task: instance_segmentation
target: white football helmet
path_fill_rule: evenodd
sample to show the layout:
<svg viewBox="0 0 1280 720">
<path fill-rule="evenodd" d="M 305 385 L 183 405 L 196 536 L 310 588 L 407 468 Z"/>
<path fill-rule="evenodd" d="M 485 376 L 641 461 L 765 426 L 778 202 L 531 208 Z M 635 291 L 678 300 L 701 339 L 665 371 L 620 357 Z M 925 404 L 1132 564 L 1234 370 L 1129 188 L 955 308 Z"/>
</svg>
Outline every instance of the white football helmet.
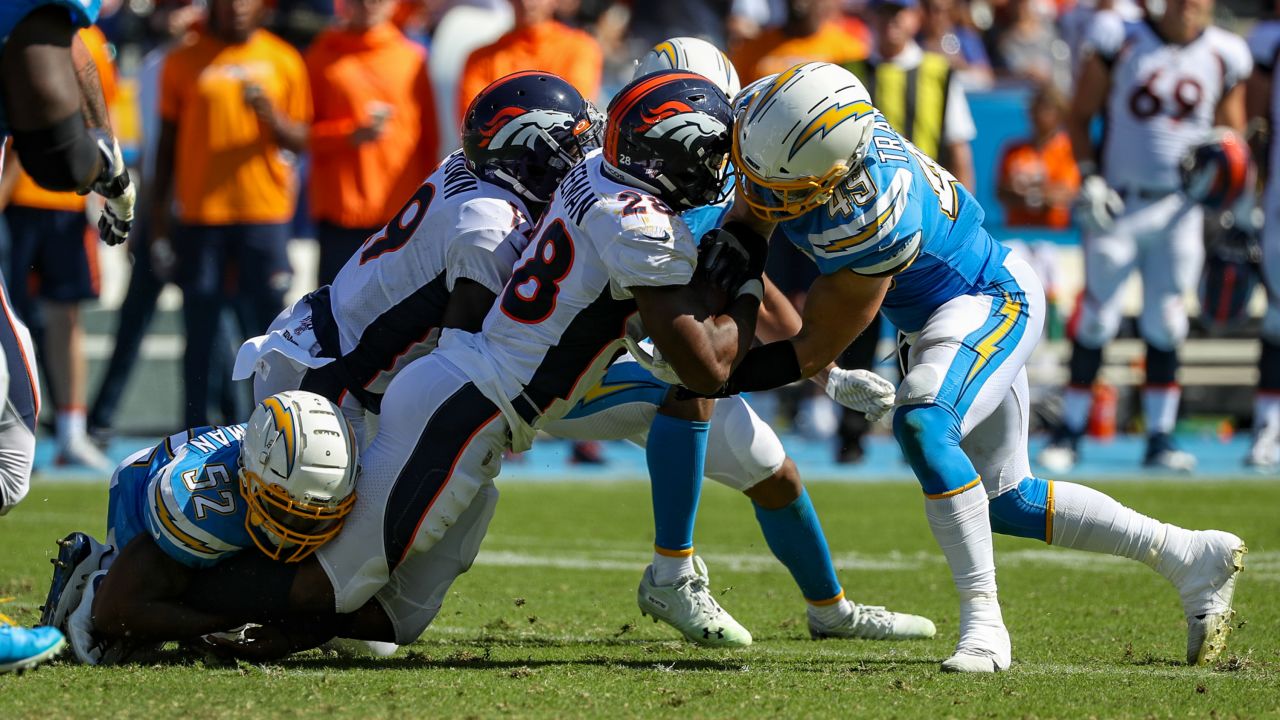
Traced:
<svg viewBox="0 0 1280 720">
<path fill-rule="evenodd" d="M 842 181 L 864 159 L 872 137 L 877 112 L 865 87 L 853 73 L 831 63 L 811 62 L 795 66 L 777 75 L 769 85 L 761 87 L 736 116 L 732 157 L 743 197 L 754 213 L 765 220 L 780 221 L 798 217 L 825 204 Z"/>
<path fill-rule="evenodd" d="M 248 423 L 241 447 L 239 476 L 241 493 L 249 508 L 245 524 L 258 549 L 273 559 L 297 563 L 338 534 L 355 501 L 355 485 L 359 470 L 357 441 L 339 406 L 312 392 L 288 391 L 268 397 L 256 407 Z"/>
<path fill-rule="evenodd" d="M 733 99 L 740 89 L 740 81 L 736 70 L 725 54 L 713 44 L 701 39 L 689 37 L 675 37 L 657 44 L 638 61 L 633 75 L 633 79 L 659 71 L 672 69 L 690 71 L 708 78 L 724 92 L 727 98 Z"/>
<path fill-rule="evenodd" d="M 765 87 L 769 85 L 777 78 L 777 73 L 764 76 L 754 81 L 740 91 L 734 96 L 732 96 L 732 104 L 735 116 L 736 118 L 749 102 Z"/>
</svg>

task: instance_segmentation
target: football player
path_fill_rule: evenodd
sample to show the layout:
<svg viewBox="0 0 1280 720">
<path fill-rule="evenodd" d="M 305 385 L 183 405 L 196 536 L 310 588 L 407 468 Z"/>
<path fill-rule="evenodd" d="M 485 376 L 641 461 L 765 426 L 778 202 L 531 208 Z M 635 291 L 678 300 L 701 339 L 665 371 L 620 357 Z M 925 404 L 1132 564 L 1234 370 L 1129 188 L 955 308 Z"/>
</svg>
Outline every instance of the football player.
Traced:
<svg viewBox="0 0 1280 720">
<path fill-rule="evenodd" d="M 1088 33 L 1068 126 L 1074 152 L 1083 180 L 1075 214 L 1084 229 L 1085 291 L 1070 363 L 1070 381 L 1064 395 L 1063 424 L 1038 460 L 1051 472 L 1064 472 L 1074 465 L 1090 410 L 1094 382 L 1101 366 L 1103 346 L 1116 336 L 1122 313 L 1121 287 L 1136 268 L 1142 278 L 1143 304 L 1138 326 L 1146 345 L 1146 382 L 1141 393 L 1148 438 L 1143 464 L 1187 473 L 1195 467 L 1195 457 L 1177 447 L 1172 438 L 1179 405 L 1178 349 L 1187 336 L 1189 321 L 1182 297 L 1198 282 L 1204 255 L 1203 210 L 1182 193 L 1178 170 L 1185 155 L 1218 125 L 1242 134 L 1245 126 L 1244 84 L 1251 71 L 1250 55 L 1242 38 L 1210 24 L 1213 0 L 1169 0 L 1147 6 L 1145 22 L 1125 22 L 1116 12 L 1099 12 Z M 1090 130 L 1095 114 L 1106 118 L 1102 147 L 1095 147 Z"/>
<path fill-rule="evenodd" d="M 1280 54 L 1280 18 L 1258 23 L 1248 40 L 1256 70 L 1249 80 L 1249 116 L 1264 125 L 1271 136 L 1266 153 L 1258 156 L 1259 165 L 1267 171 L 1262 201 L 1266 221 L 1262 227 L 1262 279 L 1266 290 L 1267 306 L 1262 325 L 1261 352 L 1258 365 L 1259 377 L 1254 406 L 1254 437 L 1246 463 L 1259 469 L 1273 470 L 1280 465 L 1280 182 L 1275 175 L 1280 172 L 1280 143 L 1274 139 L 1275 128 L 1271 126 L 1280 115 L 1280 92 L 1275 83 L 1276 59 Z"/>
<path fill-rule="evenodd" d="M 62 540 L 48 597 L 43 608 L 42 623 L 66 629 L 77 659 L 89 665 L 120 660 L 135 646 L 196 637 L 236 627 L 216 612 L 196 610 L 181 601 L 192 576 L 243 551 L 256 549 L 265 558 L 295 564 L 338 535 L 353 507 L 359 464 L 355 436 L 336 405 L 312 392 L 294 391 L 273 395 L 257 406 L 247 424 L 195 429 L 173 435 L 155 447 L 135 452 L 115 470 L 110 487 L 106 544 L 101 544 L 85 533 L 75 532 Z"/>
<path fill-rule="evenodd" d="M 19 0 L 0 4 L 0 142 L 12 134 L 14 148 L 31 177 L 45 189 L 96 192 L 107 200 L 98 226 L 108 245 L 125 240 L 132 222 L 135 194 L 118 147 L 110 132 L 106 106 L 91 55 L 76 35 L 77 28 L 92 25 L 97 19 L 101 0 Z M 35 445 L 34 430 L 39 407 L 39 388 L 29 332 L 13 312 L 1 286 L 0 303 L 6 322 L 0 323 L 1 366 L 7 374 L 0 388 L 6 395 L 0 411 L 0 446 L 5 450 L 0 467 L 0 516 L 22 500 L 28 490 Z M 61 651 L 65 639 L 53 628 L 23 629 L 0 616 L 0 673 L 32 667 Z"/>
<path fill-rule="evenodd" d="M 1012 653 L 996 594 L 992 531 L 1139 560 L 1159 572 L 1177 587 L 1189 625 L 1187 662 L 1211 662 L 1222 650 L 1230 625 L 1232 596 L 1245 549 L 1239 537 L 1220 531 L 1194 532 L 1147 518 L 1088 486 L 1046 481 L 1031 475 L 1027 453 L 1028 394 L 1025 361 L 1038 340 L 1044 316 L 1044 292 L 1029 266 L 1013 257 L 982 228 L 983 210 L 954 177 L 897 133 L 876 110 L 860 80 L 844 69 L 824 63 L 807 63 L 781 73 L 739 112 L 734 131 L 734 163 L 739 173 L 739 195 L 725 227 L 735 234 L 744 224 L 761 233 L 778 227 L 818 264 L 821 274 L 809 290 L 801 330 L 794 338 L 753 348 L 736 368 L 723 391 L 730 393 L 778 387 L 822 370 L 881 312 L 909 337 L 908 369 L 897 393 L 893 432 L 923 488 L 927 519 L 949 565 L 961 600 L 959 640 L 955 653 L 941 664 L 944 671 L 989 672 L 1008 669 Z"/>
</svg>

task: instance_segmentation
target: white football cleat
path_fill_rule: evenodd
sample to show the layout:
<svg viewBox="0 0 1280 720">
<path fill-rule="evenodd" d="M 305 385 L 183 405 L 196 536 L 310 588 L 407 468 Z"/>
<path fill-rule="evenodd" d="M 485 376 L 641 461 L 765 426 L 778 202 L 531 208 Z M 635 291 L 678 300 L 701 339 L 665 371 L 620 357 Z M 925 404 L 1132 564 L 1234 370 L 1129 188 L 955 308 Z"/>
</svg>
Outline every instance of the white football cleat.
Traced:
<svg viewBox="0 0 1280 720">
<path fill-rule="evenodd" d="M 1211 664 L 1225 649 L 1227 638 L 1231 631 L 1234 614 L 1232 603 L 1236 582 L 1243 567 L 1243 557 L 1248 551 L 1241 539 L 1231 533 L 1211 530 L 1195 532 L 1192 554 L 1194 559 L 1177 584 L 1188 624 L 1187 661 L 1190 665 Z"/>
<path fill-rule="evenodd" d="M 80 467 L 103 472 L 111 472 L 116 465 L 85 435 L 73 438 L 59 448 L 55 456 L 55 465 Z"/>
<path fill-rule="evenodd" d="M 395 643 L 376 641 L 370 641 L 335 637 L 323 644 L 320 648 L 334 651 L 339 657 L 352 659 L 372 657 L 377 658 L 386 658 L 391 656 L 401 647 Z"/>
<path fill-rule="evenodd" d="M 1275 470 L 1280 464 L 1280 427 L 1273 426 L 1262 429 L 1255 434 L 1249 453 L 1245 461 L 1246 466 L 1265 472 Z"/>
<path fill-rule="evenodd" d="M 45 603 L 41 607 L 40 624 L 62 629 L 69 615 L 79 604 L 89 575 L 101 569 L 104 557 L 114 550 L 112 546 L 102 544 L 86 533 L 73 532 L 57 542 L 59 549 L 57 557 L 50 560 L 55 567 Z"/>
<path fill-rule="evenodd" d="M 994 594 L 962 600 L 960 616 L 960 637 L 955 653 L 940 664 L 943 672 L 990 673 L 1007 670 L 1011 663 L 1011 641 L 1003 622 L 998 601 Z"/>
<path fill-rule="evenodd" d="M 1167 433 L 1156 433 L 1149 437 L 1143 463 L 1145 467 L 1161 469 L 1184 474 L 1194 471 L 1197 461 L 1195 456 L 1177 447 L 1171 435 Z"/>
<path fill-rule="evenodd" d="M 749 646 L 752 641 L 751 633 L 719 605 L 709 590 L 709 578 L 705 563 L 696 555 L 693 559 L 695 573 L 678 578 L 672 585 L 656 585 L 653 581 L 652 564 L 646 568 L 638 589 L 638 602 L 642 615 L 652 616 L 655 623 L 660 619 L 678 630 L 689 640 L 700 645 L 720 648 Z"/>
<path fill-rule="evenodd" d="M 810 634 L 812 639 L 841 638 L 851 638 L 875 640 L 907 640 L 932 638 L 937 632 L 933 622 L 926 617 L 889 611 L 881 606 L 870 606 L 851 603 L 853 610 L 843 621 L 835 625 L 827 625 L 808 612 L 808 622 Z"/>
</svg>

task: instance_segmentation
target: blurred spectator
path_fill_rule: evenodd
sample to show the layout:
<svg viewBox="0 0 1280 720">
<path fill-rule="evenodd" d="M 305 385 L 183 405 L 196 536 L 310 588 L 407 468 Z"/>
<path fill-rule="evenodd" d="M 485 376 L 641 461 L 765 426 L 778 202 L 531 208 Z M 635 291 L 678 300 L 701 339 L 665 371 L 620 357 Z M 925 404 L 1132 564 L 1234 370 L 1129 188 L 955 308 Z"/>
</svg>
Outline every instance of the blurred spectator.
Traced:
<svg viewBox="0 0 1280 720">
<path fill-rule="evenodd" d="M 1033 96 L 1029 109 L 1032 132 L 1031 138 L 1015 143 L 1005 150 L 999 164 L 997 194 L 1005 212 L 1006 224 L 1012 226 L 1037 226 L 1062 229 L 1069 225 L 1071 205 L 1079 188 L 1080 177 L 1073 155 L 1070 141 L 1064 128 L 1066 99 L 1054 86 L 1045 84 Z"/>
<path fill-rule="evenodd" d="M 177 280 L 184 293 L 183 313 L 187 338 L 182 372 L 186 395 L 184 423 L 188 426 L 207 425 L 212 346 L 223 311 L 230 300 L 244 334 L 262 333 L 282 307 L 292 277 L 286 250 L 296 191 L 292 154 L 305 149 L 311 101 L 302 57 L 288 44 L 260 28 L 263 0 L 212 0 L 207 32 L 169 54 L 162 71 L 160 99 L 161 127 L 152 204 L 153 248 L 171 245 L 178 262 Z M 177 216 L 176 232 L 171 233 L 170 209 Z"/>
<path fill-rule="evenodd" d="M 270 27 L 276 36 L 286 41 L 300 51 L 305 51 L 317 36 L 328 27 L 335 15 L 336 5 L 355 0 L 324 0 L 274 0 L 269 3 L 272 9 Z"/>
<path fill-rule="evenodd" d="M 671 37 L 683 36 L 701 38 L 721 48 L 727 47 L 726 24 L 732 4 L 731 0 L 630 0 L 631 11 L 628 33 L 638 47 L 646 49 Z"/>
<path fill-rule="evenodd" d="M 321 33 L 305 56 L 315 108 L 310 134 L 310 207 L 320 247 L 318 285 L 329 284 L 353 252 L 391 217 L 429 173 L 437 155 L 436 116 L 425 53 L 389 22 L 397 0 L 346 0 L 346 26 Z"/>
<path fill-rule="evenodd" d="M 515 15 L 514 27 L 494 42 L 473 51 L 466 61 L 459 85 L 457 115 L 459 122 L 473 98 L 490 83 L 511 73 L 526 70 L 539 70 L 557 74 L 571 83 L 589 100 L 596 101 L 601 90 L 602 54 L 597 41 L 586 33 L 569 27 L 554 19 L 558 0 L 513 0 Z"/>
<path fill-rule="evenodd" d="M 1071 89 L 1071 61 L 1067 44 L 1058 37 L 1053 25 L 1047 21 L 1037 12 L 1035 0 L 1010 0 L 1007 9 L 1007 25 L 997 33 L 996 41 L 998 70 L 1015 78 L 1029 80 L 1037 84 L 1051 81 L 1060 91 L 1067 92 Z"/>
<path fill-rule="evenodd" d="M 967 2 L 963 0 L 924 0 L 923 6 L 924 14 L 923 28 L 919 37 L 919 42 L 925 50 L 941 54 L 947 57 L 964 87 L 969 90 L 990 88 L 994 80 L 992 68 L 981 37 L 972 25 Z"/>
<path fill-rule="evenodd" d="M 738 71 L 743 85 L 770 74 L 780 72 L 800 63 L 814 61 L 845 63 L 863 59 L 869 54 L 866 43 L 843 26 L 838 20 L 840 8 L 839 0 L 788 0 L 786 22 L 779 27 L 763 31 L 755 38 L 747 41 L 732 53 L 732 60 Z"/>
<path fill-rule="evenodd" d="M 99 292 L 97 232 L 89 230 L 86 215 L 86 198 L 73 192 L 51 192 L 40 187 L 22 170 L 16 153 L 8 153 L 2 175 L 5 186 L 0 200 L 11 235 L 9 292 L 15 311 L 31 328 L 56 405 L 57 465 L 76 465 L 109 471 L 112 463 L 89 441 L 86 421 L 87 371 L 80 310 L 82 301 L 97 299 Z M 108 40 L 96 26 L 78 32 L 96 66 L 107 105 L 114 103 L 117 94 L 116 75 Z"/>
</svg>

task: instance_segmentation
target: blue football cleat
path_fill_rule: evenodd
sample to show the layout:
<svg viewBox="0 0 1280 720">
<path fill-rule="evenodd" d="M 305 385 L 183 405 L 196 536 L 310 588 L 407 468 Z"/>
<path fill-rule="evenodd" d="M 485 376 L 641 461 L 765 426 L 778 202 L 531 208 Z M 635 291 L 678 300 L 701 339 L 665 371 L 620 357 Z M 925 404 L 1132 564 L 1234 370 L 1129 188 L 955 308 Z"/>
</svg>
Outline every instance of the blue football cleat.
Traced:
<svg viewBox="0 0 1280 720">
<path fill-rule="evenodd" d="M 24 628 L 8 624 L 0 624 L 0 673 L 27 670 L 57 655 L 65 645 L 65 638 L 57 628 L 47 627 Z"/>
<path fill-rule="evenodd" d="M 51 560 L 54 570 L 49 591 L 41 610 L 40 625 L 61 628 L 67 617 L 79 603 L 87 577 L 100 568 L 102 558 L 111 547 L 103 545 L 87 534 L 80 532 L 73 532 L 57 542 L 59 549 L 57 557 Z"/>
</svg>

